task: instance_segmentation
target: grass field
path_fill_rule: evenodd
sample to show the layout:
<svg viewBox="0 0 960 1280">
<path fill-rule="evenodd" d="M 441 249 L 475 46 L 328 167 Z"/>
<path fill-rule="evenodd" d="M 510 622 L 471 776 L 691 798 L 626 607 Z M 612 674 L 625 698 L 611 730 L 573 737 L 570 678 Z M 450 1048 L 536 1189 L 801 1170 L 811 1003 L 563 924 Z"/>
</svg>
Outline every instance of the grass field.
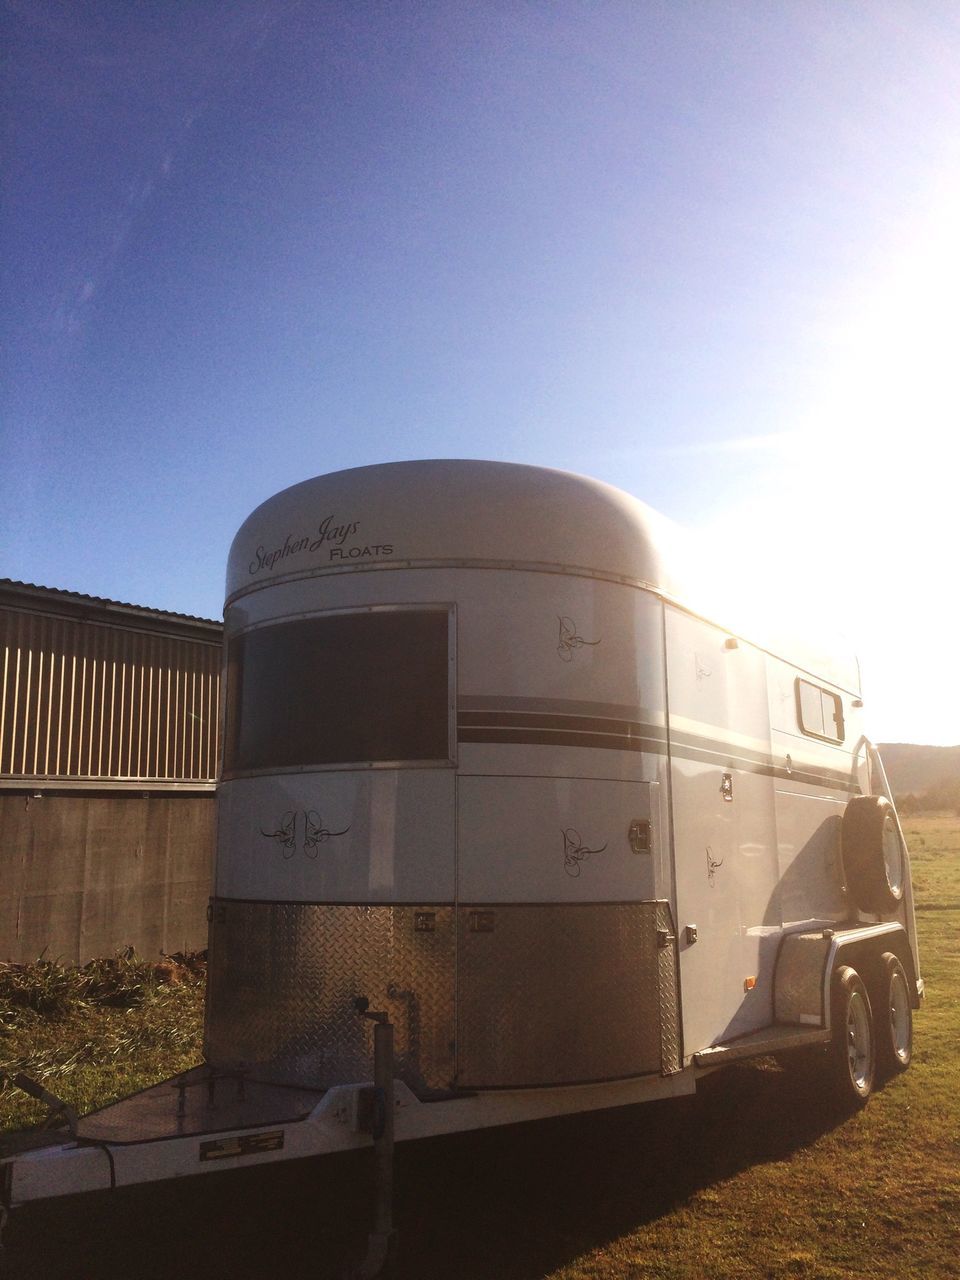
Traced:
<svg viewBox="0 0 960 1280">
<path fill-rule="evenodd" d="M 419 1280 L 613 1280 L 617 1277 L 680 1280 L 805 1277 L 809 1280 L 899 1280 L 960 1276 L 960 819 L 919 815 L 905 824 L 913 862 L 922 969 L 929 994 L 916 1018 L 914 1065 L 879 1091 L 864 1111 L 849 1117 L 798 1091 L 793 1080 L 771 1062 L 738 1065 L 705 1080 L 696 1098 L 399 1147 L 396 1214 L 402 1240 L 401 1276 Z M 363 1155 L 204 1178 L 202 1184 L 141 1188 L 28 1208 L 11 1226 L 11 1276 L 25 1280 L 126 1276 L 336 1277 L 346 1254 L 363 1242 L 368 1165 Z M 48 1085 L 83 1109 L 144 1083 L 123 1064 L 133 1048 L 159 1078 L 181 1068 L 197 1047 L 200 988 L 188 979 L 172 985 L 146 973 L 144 994 L 126 1005 L 96 1003 L 57 1020 L 17 1004 L 5 1014 L 0 1058 L 47 1071 Z M 3 1124 L 21 1123 L 26 1114 L 3 1093 Z"/>
</svg>

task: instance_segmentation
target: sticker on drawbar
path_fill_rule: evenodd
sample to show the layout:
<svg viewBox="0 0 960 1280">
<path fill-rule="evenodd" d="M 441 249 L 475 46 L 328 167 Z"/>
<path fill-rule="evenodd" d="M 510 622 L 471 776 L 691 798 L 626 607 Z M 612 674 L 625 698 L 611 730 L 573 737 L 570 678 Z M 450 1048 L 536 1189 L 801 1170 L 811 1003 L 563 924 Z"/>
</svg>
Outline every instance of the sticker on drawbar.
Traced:
<svg viewBox="0 0 960 1280">
<path fill-rule="evenodd" d="M 262 1133 L 243 1134 L 221 1139 L 217 1139 L 200 1142 L 199 1158 L 201 1162 L 226 1158 L 239 1157 L 282 1149 L 284 1144 L 284 1130 Z"/>
</svg>

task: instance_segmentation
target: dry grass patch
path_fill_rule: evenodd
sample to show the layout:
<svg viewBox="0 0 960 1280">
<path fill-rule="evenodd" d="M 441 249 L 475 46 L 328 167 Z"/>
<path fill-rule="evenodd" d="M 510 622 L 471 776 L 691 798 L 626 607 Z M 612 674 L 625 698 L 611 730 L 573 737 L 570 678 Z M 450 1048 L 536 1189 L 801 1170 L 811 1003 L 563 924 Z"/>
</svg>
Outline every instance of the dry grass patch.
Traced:
<svg viewBox="0 0 960 1280">
<path fill-rule="evenodd" d="M 127 953 L 79 967 L 43 959 L 32 965 L 0 964 L 0 1126 L 6 1129 L 40 1123 L 45 1117 L 45 1108 L 12 1086 L 9 1078 L 21 1072 L 35 1079 L 82 1114 L 193 1065 L 201 1053 L 204 965 L 201 957 L 165 957 L 156 964 Z"/>
</svg>

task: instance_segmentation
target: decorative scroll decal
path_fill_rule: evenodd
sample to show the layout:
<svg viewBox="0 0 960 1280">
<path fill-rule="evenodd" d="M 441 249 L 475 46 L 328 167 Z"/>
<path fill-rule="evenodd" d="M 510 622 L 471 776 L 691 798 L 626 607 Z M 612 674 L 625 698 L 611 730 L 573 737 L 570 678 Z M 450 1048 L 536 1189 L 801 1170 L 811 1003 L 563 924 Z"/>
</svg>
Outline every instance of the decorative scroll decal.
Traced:
<svg viewBox="0 0 960 1280">
<path fill-rule="evenodd" d="M 575 651 L 585 645 L 590 646 L 595 646 L 601 643 L 600 639 L 592 641 L 586 639 L 577 634 L 576 624 L 570 617 L 558 615 L 559 629 L 559 636 L 557 648 L 558 655 L 562 661 L 571 662 Z"/>
<path fill-rule="evenodd" d="M 706 848 L 708 875 L 708 882 L 712 888 L 717 870 L 723 866 L 723 859 L 717 860 L 714 859 L 712 849 L 708 845 Z"/>
<path fill-rule="evenodd" d="M 282 817 L 277 825 L 277 829 L 273 831 L 266 831 L 260 828 L 260 833 L 263 837 L 275 840 L 281 845 L 284 851 L 283 856 L 288 859 L 292 857 L 296 851 L 296 813 L 288 810 Z"/>
<path fill-rule="evenodd" d="M 593 854 L 603 852 L 607 847 L 606 843 L 599 848 L 591 849 L 584 846 L 579 832 L 573 828 L 567 828 L 561 832 L 564 845 L 564 868 L 567 874 L 574 878 L 579 877 L 581 870 L 581 864 Z"/>
<path fill-rule="evenodd" d="M 340 831 L 331 831 L 323 826 L 321 817 L 315 810 L 304 811 L 305 826 L 304 843 L 304 851 L 307 856 L 315 859 L 318 855 L 318 845 L 349 831 L 349 826 Z"/>
<path fill-rule="evenodd" d="M 349 826 L 339 831 L 333 831 L 324 827 L 320 814 L 316 810 L 302 811 L 304 831 L 302 849 L 306 856 L 316 860 L 319 851 L 317 846 L 350 830 Z M 267 831 L 260 827 L 260 833 L 263 837 L 277 841 L 283 848 L 284 859 L 291 859 L 297 851 L 297 842 L 298 812 L 288 811 L 282 817 L 273 831 Z"/>
</svg>

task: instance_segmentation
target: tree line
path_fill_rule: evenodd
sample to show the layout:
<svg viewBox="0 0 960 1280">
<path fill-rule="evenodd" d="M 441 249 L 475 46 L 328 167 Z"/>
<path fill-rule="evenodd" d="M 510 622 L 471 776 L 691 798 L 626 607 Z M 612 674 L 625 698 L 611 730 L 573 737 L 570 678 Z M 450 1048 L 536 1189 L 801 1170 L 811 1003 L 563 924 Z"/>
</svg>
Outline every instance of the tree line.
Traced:
<svg viewBox="0 0 960 1280">
<path fill-rule="evenodd" d="M 918 793 L 897 794 L 896 800 L 899 813 L 907 815 L 914 813 L 937 811 L 949 811 L 960 815 L 960 777 L 941 781 L 925 791 Z"/>
</svg>

